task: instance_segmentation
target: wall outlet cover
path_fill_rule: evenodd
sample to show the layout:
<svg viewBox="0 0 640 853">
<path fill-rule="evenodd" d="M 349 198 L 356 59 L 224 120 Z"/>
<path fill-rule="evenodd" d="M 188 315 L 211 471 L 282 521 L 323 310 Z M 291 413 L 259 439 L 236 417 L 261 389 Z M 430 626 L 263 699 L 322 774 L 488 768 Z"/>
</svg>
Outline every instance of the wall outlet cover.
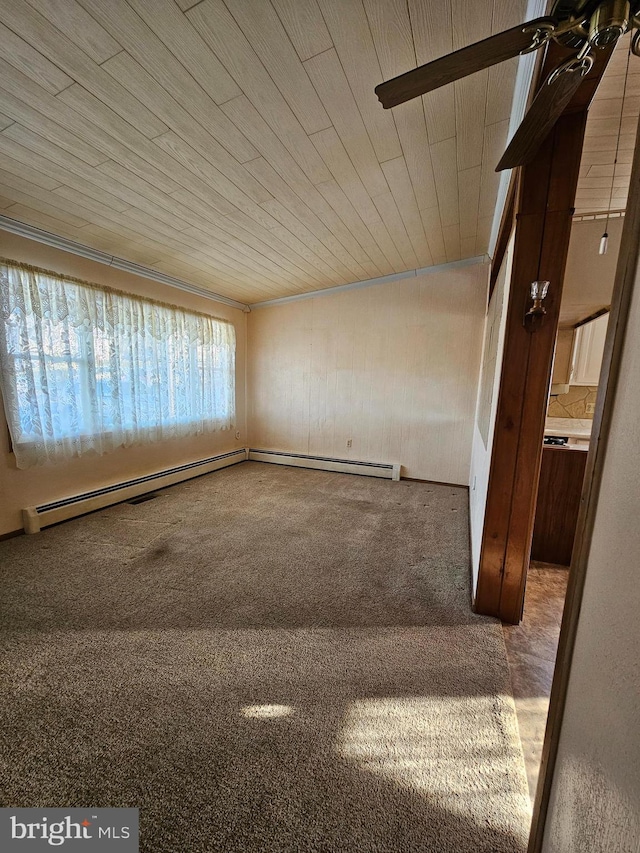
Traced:
<svg viewBox="0 0 640 853">
<path fill-rule="evenodd" d="M 595 403 L 593 402 L 587 402 L 585 408 L 586 413 L 589 414 L 594 414 L 595 412 Z"/>
</svg>

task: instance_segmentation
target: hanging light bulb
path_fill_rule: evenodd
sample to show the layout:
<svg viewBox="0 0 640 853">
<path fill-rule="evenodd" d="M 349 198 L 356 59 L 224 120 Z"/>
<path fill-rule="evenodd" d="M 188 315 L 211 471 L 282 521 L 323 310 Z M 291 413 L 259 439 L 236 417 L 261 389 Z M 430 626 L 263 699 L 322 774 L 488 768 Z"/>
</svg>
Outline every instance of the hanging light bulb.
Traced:
<svg viewBox="0 0 640 853">
<path fill-rule="evenodd" d="M 608 245 L 608 234 L 606 230 L 602 236 L 600 241 L 599 250 L 599 255 L 603 255 L 607 253 Z"/>
<path fill-rule="evenodd" d="M 623 117 L 625 109 L 625 102 L 627 91 L 627 84 L 631 51 L 631 44 L 627 54 L 626 66 L 624 80 L 622 101 L 621 106 L 613 167 L 609 201 L 605 226 L 605 230 L 601 238 L 599 246 L 599 255 L 603 255 L 607 253 L 608 247 L 608 229 L 617 170 L 619 149 Z"/>
</svg>

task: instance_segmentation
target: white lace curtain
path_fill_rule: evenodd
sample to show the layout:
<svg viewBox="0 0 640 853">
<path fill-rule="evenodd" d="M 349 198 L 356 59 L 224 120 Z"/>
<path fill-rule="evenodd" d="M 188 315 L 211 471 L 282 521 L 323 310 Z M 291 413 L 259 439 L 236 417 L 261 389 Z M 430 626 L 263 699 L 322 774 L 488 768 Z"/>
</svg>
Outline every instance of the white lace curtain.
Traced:
<svg viewBox="0 0 640 853">
<path fill-rule="evenodd" d="M 121 446 L 148 443 L 233 428 L 235 413 L 235 330 L 231 323 L 61 277 L 48 272 L 0 261 L 0 385 L 18 467 L 23 468 L 78 456 L 91 451 L 102 454 Z"/>
</svg>

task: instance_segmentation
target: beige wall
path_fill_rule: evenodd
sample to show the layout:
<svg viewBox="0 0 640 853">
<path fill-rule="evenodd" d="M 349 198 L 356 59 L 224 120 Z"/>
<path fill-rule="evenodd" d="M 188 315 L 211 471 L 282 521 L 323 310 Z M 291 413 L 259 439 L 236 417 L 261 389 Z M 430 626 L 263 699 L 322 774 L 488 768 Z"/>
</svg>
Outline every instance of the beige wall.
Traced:
<svg viewBox="0 0 640 853">
<path fill-rule="evenodd" d="M 404 476 L 467 485 L 472 432 L 484 320 L 488 266 L 479 264 L 252 310 L 248 322 L 248 413 L 251 447 L 357 460 L 401 463 Z"/>
<path fill-rule="evenodd" d="M 567 696 L 543 848 L 544 853 L 636 853 L 640 848 L 640 591 L 640 455 L 640 396 L 637 389 L 640 372 L 640 280 L 636 281 L 631 307 L 611 432 L 606 454 Z"/>
<path fill-rule="evenodd" d="M 9 438 L 4 412 L 0 406 L 0 535 L 23 527 L 20 510 L 24 507 L 39 504 L 122 480 L 128 479 L 239 447 L 245 447 L 246 429 L 245 386 L 246 316 L 241 310 L 97 263 L 0 230 L 0 256 L 6 257 L 116 288 L 230 320 L 234 323 L 237 339 L 236 368 L 236 395 L 237 427 L 241 432 L 240 440 L 235 440 L 235 431 L 225 431 L 209 436 L 179 439 L 144 447 L 131 447 L 101 456 L 87 456 L 69 461 L 63 465 L 51 465 L 25 470 L 17 470 L 14 456 L 9 451 Z"/>
</svg>

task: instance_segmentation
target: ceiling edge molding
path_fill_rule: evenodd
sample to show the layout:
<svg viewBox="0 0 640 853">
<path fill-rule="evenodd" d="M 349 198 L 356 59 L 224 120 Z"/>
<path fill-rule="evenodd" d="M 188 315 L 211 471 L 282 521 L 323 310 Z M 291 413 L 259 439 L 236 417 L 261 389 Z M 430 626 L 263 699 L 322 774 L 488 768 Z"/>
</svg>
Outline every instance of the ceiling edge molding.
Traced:
<svg viewBox="0 0 640 853">
<path fill-rule="evenodd" d="M 537 51 L 520 56 L 514 90 L 506 146 L 510 141 L 525 115 L 537 60 Z M 501 172 L 488 249 L 488 257 L 493 257 L 508 193 L 512 170 L 505 170 Z M 544 15 L 547 7 L 546 0 L 528 0 L 526 17 L 529 21 Z"/>
<path fill-rule="evenodd" d="M 422 275 L 440 272 L 489 262 L 488 255 L 480 255 L 443 264 L 430 266 L 391 274 L 376 278 L 364 280 L 274 299 L 253 303 L 249 306 L 251 310 L 259 308 L 285 304 L 302 300 L 341 293 L 347 291 L 393 282 Z"/>
<path fill-rule="evenodd" d="M 195 295 L 245 311 L 249 310 L 246 304 L 207 290 L 156 270 L 103 252 L 8 217 L 0 214 L 0 229 L 103 264 Z"/>
</svg>

